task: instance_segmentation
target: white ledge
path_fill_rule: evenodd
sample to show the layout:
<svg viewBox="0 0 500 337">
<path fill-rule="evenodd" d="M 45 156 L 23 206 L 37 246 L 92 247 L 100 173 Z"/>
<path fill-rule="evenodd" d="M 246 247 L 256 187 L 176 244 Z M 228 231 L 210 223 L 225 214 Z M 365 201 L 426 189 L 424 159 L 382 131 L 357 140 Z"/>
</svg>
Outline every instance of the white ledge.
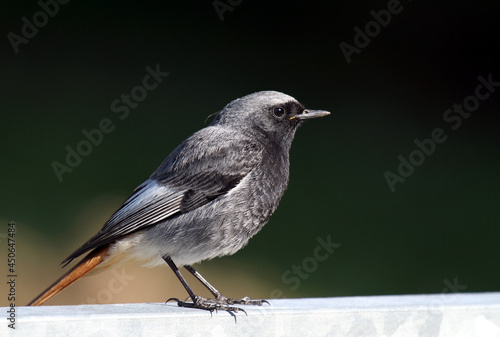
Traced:
<svg viewBox="0 0 500 337">
<path fill-rule="evenodd" d="M 277 299 L 269 300 L 270 304 L 261 307 L 241 306 L 248 314 L 237 313 L 237 324 L 229 313 L 220 311 L 212 315 L 206 311 L 176 307 L 175 303 L 120 304 L 106 305 L 52 306 L 32 307 L 16 307 L 16 330 L 8 328 L 9 321 L 4 319 L 0 331 L 0 336 L 69 336 L 73 337 L 88 336 L 126 337 L 133 336 L 326 336 L 500 336 L 500 293 L 469 293 L 464 294 L 351 297 L 294 299 Z M 4 307 L 1 312 L 5 312 L 9 309 Z"/>
</svg>

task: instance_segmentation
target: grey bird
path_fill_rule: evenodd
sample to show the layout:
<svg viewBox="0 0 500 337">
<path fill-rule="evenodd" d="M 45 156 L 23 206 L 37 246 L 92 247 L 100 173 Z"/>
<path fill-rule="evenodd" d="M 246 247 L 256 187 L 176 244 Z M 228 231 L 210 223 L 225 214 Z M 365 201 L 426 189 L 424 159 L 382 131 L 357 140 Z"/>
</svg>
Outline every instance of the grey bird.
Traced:
<svg viewBox="0 0 500 337">
<path fill-rule="evenodd" d="M 262 229 L 276 209 L 287 187 L 289 178 L 289 150 L 297 128 L 304 120 L 330 115 L 328 111 L 308 110 L 292 97 L 276 91 L 261 91 L 234 100 L 218 113 L 211 124 L 190 136 L 173 151 L 149 178 L 135 189 L 133 193 L 110 218 L 99 232 L 63 261 L 66 265 L 84 253 L 91 252 L 58 280 L 28 305 L 40 305 L 83 276 L 93 274 L 133 261 L 138 261 L 149 267 L 156 266 L 166 262 L 176 275 L 188 293 L 191 301 L 174 299 L 179 306 L 211 310 L 224 310 L 235 312 L 243 309 L 232 306 L 240 304 L 262 305 L 265 300 L 252 300 L 247 297 L 240 299 L 231 299 L 224 296 L 201 276 L 191 265 L 207 259 L 233 254 L 246 245 L 249 239 Z M 205 298 L 195 294 L 177 268 L 182 266 L 194 276 L 213 294 L 214 298 Z"/>
</svg>

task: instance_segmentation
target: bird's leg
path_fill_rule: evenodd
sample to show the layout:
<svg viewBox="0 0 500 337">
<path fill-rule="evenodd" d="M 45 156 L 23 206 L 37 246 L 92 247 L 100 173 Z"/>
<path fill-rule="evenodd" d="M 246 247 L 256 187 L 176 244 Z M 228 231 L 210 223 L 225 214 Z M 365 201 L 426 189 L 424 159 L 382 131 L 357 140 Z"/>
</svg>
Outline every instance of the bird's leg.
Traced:
<svg viewBox="0 0 500 337">
<path fill-rule="evenodd" d="M 269 302 L 265 300 L 253 300 L 248 297 L 244 297 L 240 299 L 234 299 L 228 298 L 220 293 L 217 289 L 210 284 L 203 276 L 190 265 L 187 265 L 183 267 L 187 270 L 196 278 L 214 295 L 216 303 L 224 304 L 229 305 L 235 304 L 246 305 L 261 305 L 265 303 L 269 304 Z"/>
<path fill-rule="evenodd" d="M 171 258 L 167 256 L 163 258 L 167 263 L 173 271 L 188 293 L 190 298 L 191 298 L 192 302 L 188 302 L 182 301 L 176 298 L 171 298 L 166 302 L 173 300 L 177 302 L 178 306 L 184 307 L 195 308 L 206 310 L 211 312 L 215 310 L 222 310 L 230 312 L 230 313 L 234 312 L 245 311 L 239 308 L 230 306 L 226 303 L 204 298 L 195 294 L 188 284 Z"/>
</svg>

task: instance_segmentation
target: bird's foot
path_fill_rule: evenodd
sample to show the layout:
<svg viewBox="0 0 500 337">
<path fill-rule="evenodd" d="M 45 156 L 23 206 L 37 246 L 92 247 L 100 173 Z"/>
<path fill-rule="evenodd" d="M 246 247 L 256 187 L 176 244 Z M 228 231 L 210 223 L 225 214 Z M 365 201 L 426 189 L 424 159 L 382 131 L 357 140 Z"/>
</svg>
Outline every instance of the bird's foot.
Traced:
<svg viewBox="0 0 500 337">
<path fill-rule="evenodd" d="M 222 311 L 226 311 L 233 315 L 235 313 L 239 312 L 243 312 L 246 314 L 245 310 L 237 307 L 231 306 L 228 304 L 240 304 L 238 303 L 232 303 L 221 301 L 218 299 L 210 299 L 195 295 L 194 300 L 188 301 L 189 298 L 184 301 L 182 301 L 176 298 L 171 298 L 165 302 L 176 301 L 178 306 L 181 307 L 193 308 L 205 310 L 212 312 L 221 310 Z"/>
<path fill-rule="evenodd" d="M 233 304 L 242 305 L 252 305 L 263 306 L 261 305 L 266 304 L 270 305 L 270 303 L 266 300 L 253 300 L 247 296 L 240 299 L 234 299 L 228 298 L 221 294 L 215 299 L 218 303 L 223 303 L 227 305 L 235 305 Z"/>
</svg>

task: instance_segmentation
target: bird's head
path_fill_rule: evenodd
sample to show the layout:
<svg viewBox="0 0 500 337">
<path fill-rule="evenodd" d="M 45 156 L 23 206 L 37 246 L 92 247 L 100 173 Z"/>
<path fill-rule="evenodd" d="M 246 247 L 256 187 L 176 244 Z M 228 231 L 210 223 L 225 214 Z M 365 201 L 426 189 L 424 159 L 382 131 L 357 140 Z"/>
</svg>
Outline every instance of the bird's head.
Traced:
<svg viewBox="0 0 500 337">
<path fill-rule="evenodd" d="M 258 134 L 281 141 L 291 141 L 297 128 L 304 120 L 326 116 L 330 114 L 329 112 L 320 110 L 311 110 L 307 109 L 294 98 L 281 92 L 271 91 L 261 91 L 243 97 L 230 102 L 216 117 L 213 124 L 223 125 L 228 127 L 232 127 L 243 132 L 255 132 Z"/>
</svg>

